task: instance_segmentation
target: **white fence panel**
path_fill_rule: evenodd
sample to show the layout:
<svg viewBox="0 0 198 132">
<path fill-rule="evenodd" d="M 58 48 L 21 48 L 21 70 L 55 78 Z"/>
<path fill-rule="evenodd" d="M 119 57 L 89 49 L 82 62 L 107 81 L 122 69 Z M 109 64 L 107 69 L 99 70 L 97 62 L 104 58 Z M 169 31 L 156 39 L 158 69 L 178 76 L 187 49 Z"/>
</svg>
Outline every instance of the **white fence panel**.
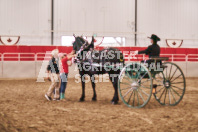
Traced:
<svg viewBox="0 0 198 132">
<path fill-rule="evenodd" d="M 186 78 L 187 76 L 187 62 L 172 62 L 178 65 L 181 69 L 183 72 Z"/>
<path fill-rule="evenodd" d="M 198 77 L 198 62 L 188 62 L 187 65 L 187 77 Z"/>
<path fill-rule="evenodd" d="M 3 72 L 2 77 L 5 78 L 31 78 L 35 77 L 35 62 L 33 61 L 4 61 L 3 64 Z"/>
</svg>

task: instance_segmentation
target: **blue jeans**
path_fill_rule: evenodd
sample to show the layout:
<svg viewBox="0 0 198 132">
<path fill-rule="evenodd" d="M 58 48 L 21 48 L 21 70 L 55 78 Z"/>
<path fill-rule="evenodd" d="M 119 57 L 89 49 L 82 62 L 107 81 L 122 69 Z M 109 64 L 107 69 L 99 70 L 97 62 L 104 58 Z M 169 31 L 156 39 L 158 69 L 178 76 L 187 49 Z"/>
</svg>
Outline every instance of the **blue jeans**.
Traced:
<svg viewBox="0 0 198 132">
<path fill-rule="evenodd" d="M 61 82 L 60 93 L 65 93 L 67 83 L 68 79 L 67 80 L 68 74 L 66 73 L 61 73 L 60 78 L 61 78 Z"/>
</svg>

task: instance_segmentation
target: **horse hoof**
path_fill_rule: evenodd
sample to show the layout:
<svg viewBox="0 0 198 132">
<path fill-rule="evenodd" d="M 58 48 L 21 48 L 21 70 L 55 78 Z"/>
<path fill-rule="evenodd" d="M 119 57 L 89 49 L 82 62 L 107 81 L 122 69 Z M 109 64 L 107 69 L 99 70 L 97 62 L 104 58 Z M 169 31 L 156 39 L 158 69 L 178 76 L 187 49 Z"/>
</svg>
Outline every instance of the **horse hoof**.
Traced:
<svg viewBox="0 0 198 132">
<path fill-rule="evenodd" d="M 97 101 L 97 99 L 96 98 L 92 98 L 92 101 Z"/>
<path fill-rule="evenodd" d="M 80 99 L 79 102 L 84 102 L 84 99 Z"/>
<path fill-rule="evenodd" d="M 118 102 L 116 101 L 111 101 L 111 104 L 114 105 L 118 104 Z"/>
</svg>

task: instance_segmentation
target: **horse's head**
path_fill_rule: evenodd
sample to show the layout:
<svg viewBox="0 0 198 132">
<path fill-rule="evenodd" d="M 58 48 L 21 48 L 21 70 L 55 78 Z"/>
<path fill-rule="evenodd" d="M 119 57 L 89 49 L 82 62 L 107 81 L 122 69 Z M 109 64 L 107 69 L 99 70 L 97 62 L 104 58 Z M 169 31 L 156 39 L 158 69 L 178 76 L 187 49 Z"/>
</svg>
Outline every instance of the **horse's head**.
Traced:
<svg viewBox="0 0 198 132">
<path fill-rule="evenodd" d="M 73 50 L 75 50 L 75 52 L 79 51 L 82 47 L 82 46 L 87 44 L 88 42 L 82 37 L 76 36 L 78 37 L 73 36 L 75 37 L 75 41 L 73 43 Z"/>
<path fill-rule="evenodd" d="M 81 59 L 79 58 L 85 58 L 83 56 L 83 52 L 86 52 L 90 50 L 90 49 L 94 49 L 94 37 L 92 37 L 92 40 L 90 44 L 89 44 L 87 40 L 86 40 L 81 36 L 82 37 L 78 36 L 76 37 L 74 34 L 75 40 L 73 43 L 73 49 L 76 53 L 77 55 L 76 59 L 79 60 Z"/>
</svg>

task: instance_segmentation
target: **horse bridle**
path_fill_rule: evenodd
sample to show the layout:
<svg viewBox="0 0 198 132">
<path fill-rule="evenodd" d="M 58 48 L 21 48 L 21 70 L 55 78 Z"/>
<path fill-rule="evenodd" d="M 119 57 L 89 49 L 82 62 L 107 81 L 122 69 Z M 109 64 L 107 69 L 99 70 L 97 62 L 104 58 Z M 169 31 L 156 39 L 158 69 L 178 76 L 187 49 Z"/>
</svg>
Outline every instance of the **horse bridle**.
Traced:
<svg viewBox="0 0 198 132">
<path fill-rule="evenodd" d="M 75 62 L 77 63 L 81 62 L 77 57 L 81 52 L 82 51 L 88 47 L 89 45 L 87 47 L 83 48 L 86 44 L 86 40 L 83 45 L 81 47 L 76 54 L 76 56 L 74 58 Z"/>
</svg>

